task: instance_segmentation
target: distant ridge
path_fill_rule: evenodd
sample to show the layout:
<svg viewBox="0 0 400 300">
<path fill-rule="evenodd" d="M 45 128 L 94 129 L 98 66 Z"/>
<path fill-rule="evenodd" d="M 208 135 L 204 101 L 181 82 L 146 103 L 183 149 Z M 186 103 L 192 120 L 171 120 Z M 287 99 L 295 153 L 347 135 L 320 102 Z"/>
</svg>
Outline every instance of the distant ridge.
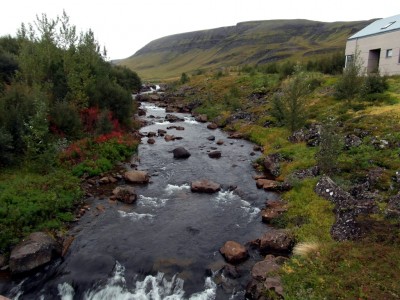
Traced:
<svg viewBox="0 0 400 300">
<path fill-rule="evenodd" d="M 118 64 L 125 65 L 134 70 L 144 79 L 165 78 L 177 77 L 183 72 L 190 72 L 195 70 L 249 64 L 262 64 L 285 59 L 308 60 L 313 57 L 336 52 L 344 49 L 347 38 L 375 20 L 344 22 L 335 22 L 331 23 L 297 19 L 295 20 L 275 20 L 242 22 L 232 26 L 177 34 L 157 39 L 149 43 L 127 59 L 120 60 Z"/>
</svg>

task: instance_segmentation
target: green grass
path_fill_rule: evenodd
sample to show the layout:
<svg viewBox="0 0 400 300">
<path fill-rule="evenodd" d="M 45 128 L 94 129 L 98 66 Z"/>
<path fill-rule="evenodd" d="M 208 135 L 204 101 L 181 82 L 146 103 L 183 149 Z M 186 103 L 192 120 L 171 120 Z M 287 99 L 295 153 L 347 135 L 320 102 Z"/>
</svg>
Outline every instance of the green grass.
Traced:
<svg viewBox="0 0 400 300">
<path fill-rule="evenodd" d="M 388 245 L 366 240 L 358 242 L 335 242 L 322 244 L 319 252 L 315 255 L 307 257 L 294 257 L 287 262 L 281 272 L 283 282 L 285 289 L 285 299 L 293 300 L 302 299 L 313 299 L 317 300 L 324 299 L 383 299 L 387 300 L 400 298 L 400 275 L 398 271 L 400 266 L 400 247 L 398 243 Z"/>
<path fill-rule="evenodd" d="M 65 221 L 71 221 L 73 218 L 73 210 L 75 205 L 82 195 L 78 179 L 64 170 L 60 170 L 43 176 L 43 175 L 16 170 L 9 170 L 1 173 L 0 178 L 0 251 L 7 251 L 21 239 L 29 233 L 40 230 L 49 230 L 59 229 Z"/>
</svg>

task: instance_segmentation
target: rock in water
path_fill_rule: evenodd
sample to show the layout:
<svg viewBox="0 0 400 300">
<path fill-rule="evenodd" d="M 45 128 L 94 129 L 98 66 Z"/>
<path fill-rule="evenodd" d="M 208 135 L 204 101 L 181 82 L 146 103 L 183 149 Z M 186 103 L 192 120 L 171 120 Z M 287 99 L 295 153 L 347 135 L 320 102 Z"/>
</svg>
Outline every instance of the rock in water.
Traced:
<svg viewBox="0 0 400 300">
<path fill-rule="evenodd" d="M 191 190 L 192 192 L 205 193 L 213 193 L 218 192 L 221 188 L 220 184 L 204 179 L 203 180 L 199 180 L 197 181 L 191 182 Z"/>
<path fill-rule="evenodd" d="M 122 202 L 129 204 L 131 204 L 136 201 L 137 197 L 137 196 L 136 192 L 134 188 L 130 186 L 118 186 L 112 192 L 116 199 Z"/>
<path fill-rule="evenodd" d="M 211 158 L 220 158 L 221 156 L 221 151 L 212 151 L 207 155 Z"/>
<path fill-rule="evenodd" d="M 179 159 L 185 159 L 190 157 L 191 155 L 186 149 L 182 147 L 177 147 L 179 148 L 175 148 L 173 151 L 174 158 Z"/>
<path fill-rule="evenodd" d="M 247 249 L 242 245 L 234 241 L 227 241 L 224 245 L 224 246 L 220 248 L 220 252 L 225 258 L 227 262 L 232 263 L 238 263 L 246 259 L 247 259 L 248 255 Z"/>
<path fill-rule="evenodd" d="M 13 274 L 16 274 L 30 271 L 47 263 L 61 254 L 61 246 L 52 238 L 47 234 L 43 232 L 36 232 L 29 235 L 29 237 L 24 240 L 15 247 L 12 251 L 10 256 L 9 265 L 10 269 Z"/>
<path fill-rule="evenodd" d="M 133 183 L 148 183 L 150 178 L 150 177 L 146 171 L 131 170 L 124 173 L 124 177 L 126 181 Z"/>
</svg>

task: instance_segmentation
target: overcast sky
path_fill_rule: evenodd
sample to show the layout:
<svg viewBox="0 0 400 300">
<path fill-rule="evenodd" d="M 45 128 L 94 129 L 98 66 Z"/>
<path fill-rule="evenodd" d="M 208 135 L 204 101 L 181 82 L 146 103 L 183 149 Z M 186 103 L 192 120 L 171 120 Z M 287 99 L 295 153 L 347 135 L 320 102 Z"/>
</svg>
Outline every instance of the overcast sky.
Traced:
<svg viewBox="0 0 400 300">
<path fill-rule="evenodd" d="M 0 15 L 0 36 L 9 34 L 14 36 L 21 23 L 33 23 L 37 14 L 46 13 L 48 17 L 54 18 L 65 10 L 70 17 L 70 22 L 80 30 L 86 31 L 91 28 L 100 44 L 106 46 L 109 59 L 115 59 L 129 57 L 152 40 L 165 36 L 179 33 L 225 26 L 230 26 L 243 21 L 281 19 L 305 19 L 330 22 L 337 21 L 350 21 L 389 17 L 400 13 L 400 8 L 398 0 L 377 1 L 365 0 L 327 0 L 243 0 L 154 0 L 150 1 L 126 0 L 95 1 L 83 0 L 4 0 L 1 6 Z"/>
</svg>

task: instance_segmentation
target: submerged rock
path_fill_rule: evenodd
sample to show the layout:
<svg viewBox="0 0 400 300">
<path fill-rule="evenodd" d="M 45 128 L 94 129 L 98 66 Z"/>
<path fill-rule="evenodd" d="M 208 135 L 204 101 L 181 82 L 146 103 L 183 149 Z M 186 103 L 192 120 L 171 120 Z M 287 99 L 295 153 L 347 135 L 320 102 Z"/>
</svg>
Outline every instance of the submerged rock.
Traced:
<svg viewBox="0 0 400 300">
<path fill-rule="evenodd" d="M 47 234 L 43 232 L 36 232 L 31 234 L 24 240 L 15 247 L 11 252 L 9 263 L 9 266 L 12 273 L 15 274 L 26 272 L 33 270 L 48 263 L 55 258 L 59 257 L 61 254 L 61 245 L 59 244 L 52 238 Z"/>
</svg>

